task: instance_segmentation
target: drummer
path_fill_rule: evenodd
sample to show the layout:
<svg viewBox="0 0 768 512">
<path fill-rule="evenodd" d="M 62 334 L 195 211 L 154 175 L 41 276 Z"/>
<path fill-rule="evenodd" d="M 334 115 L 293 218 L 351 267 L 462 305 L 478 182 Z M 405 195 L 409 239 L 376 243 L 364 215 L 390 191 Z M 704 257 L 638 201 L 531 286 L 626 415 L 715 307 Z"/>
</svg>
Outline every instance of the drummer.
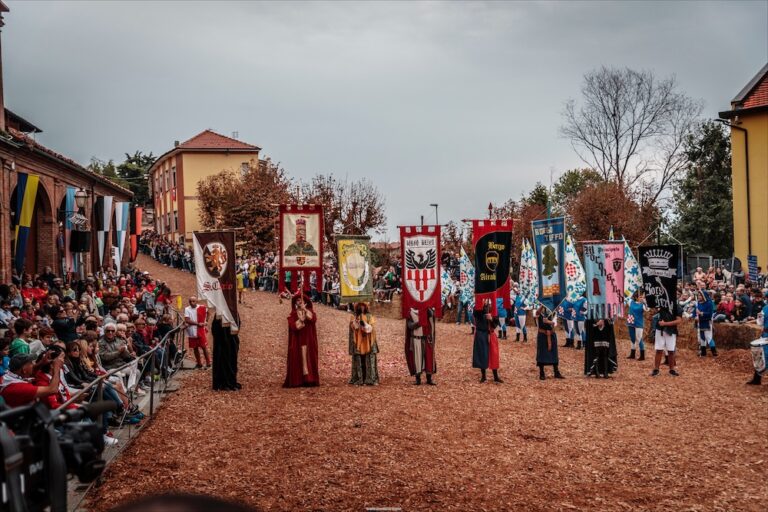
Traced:
<svg viewBox="0 0 768 512">
<path fill-rule="evenodd" d="M 768 340 L 768 300 L 760 313 L 757 318 L 758 325 L 762 326 L 762 331 L 761 338 Z M 753 385 L 761 385 L 761 373 L 756 368 L 752 380 L 746 384 Z M 764 289 L 763 294 L 766 299 L 768 299 L 768 294 L 768 289 Z M 763 368 L 761 372 L 765 372 L 765 368 Z"/>
</svg>

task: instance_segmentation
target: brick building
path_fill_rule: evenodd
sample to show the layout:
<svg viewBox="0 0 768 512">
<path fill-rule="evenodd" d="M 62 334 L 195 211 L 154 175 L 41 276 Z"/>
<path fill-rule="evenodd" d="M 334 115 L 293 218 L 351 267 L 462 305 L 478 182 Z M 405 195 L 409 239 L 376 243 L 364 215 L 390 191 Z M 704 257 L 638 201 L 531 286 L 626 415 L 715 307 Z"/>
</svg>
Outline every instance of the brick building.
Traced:
<svg viewBox="0 0 768 512">
<path fill-rule="evenodd" d="M 12 274 L 13 260 L 14 219 L 17 212 L 17 185 L 20 173 L 39 177 L 28 241 L 24 266 L 24 271 L 30 273 L 41 272 L 45 266 L 50 266 L 58 273 L 63 273 L 63 255 L 57 245 L 57 239 L 63 220 L 67 218 L 65 211 L 65 196 L 68 186 L 85 191 L 88 195 L 83 213 L 93 228 L 93 206 L 98 196 L 113 196 L 115 201 L 130 201 L 132 195 L 130 191 L 87 169 L 70 159 L 36 142 L 34 136 L 43 130 L 5 108 L 2 80 L 2 56 L 0 55 L 0 135 L 0 282 L 9 282 Z M 98 258 L 91 256 L 96 254 L 96 237 L 93 235 L 90 253 L 83 253 L 84 269 L 89 272 L 96 269 Z M 9 9 L 0 0 L 0 27 L 4 25 L 2 15 Z"/>
<path fill-rule="evenodd" d="M 155 231 L 170 240 L 191 243 L 193 232 L 202 229 L 199 216 L 197 186 L 201 180 L 225 170 L 239 170 L 244 166 L 259 165 L 259 153 L 261 148 L 217 133 L 210 130 L 206 130 L 182 143 L 176 142 L 173 148 L 159 157 L 149 170 L 150 178 L 150 193 L 153 197 Z"/>
</svg>

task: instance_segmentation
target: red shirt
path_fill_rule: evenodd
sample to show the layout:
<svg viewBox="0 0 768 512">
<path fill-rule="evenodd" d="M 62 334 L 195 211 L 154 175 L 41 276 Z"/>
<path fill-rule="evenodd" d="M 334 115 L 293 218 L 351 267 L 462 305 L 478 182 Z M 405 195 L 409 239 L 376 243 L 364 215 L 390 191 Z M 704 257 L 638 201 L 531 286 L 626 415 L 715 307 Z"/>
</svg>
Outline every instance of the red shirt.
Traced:
<svg viewBox="0 0 768 512">
<path fill-rule="evenodd" d="M 9 407 L 17 407 L 30 404 L 35 400 L 37 392 L 38 386 L 25 382 L 18 382 L 7 386 L 0 391 L 0 395 Z"/>
<path fill-rule="evenodd" d="M 50 409 L 56 409 L 62 405 L 71 398 L 70 394 L 65 385 L 60 381 L 58 392 L 52 394 L 46 397 L 44 397 L 40 400 Z M 40 387 L 46 387 L 50 385 L 51 380 L 49 376 L 41 371 L 38 371 L 35 376 L 35 384 Z M 77 406 L 71 403 L 67 408 L 76 408 Z"/>
</svg>

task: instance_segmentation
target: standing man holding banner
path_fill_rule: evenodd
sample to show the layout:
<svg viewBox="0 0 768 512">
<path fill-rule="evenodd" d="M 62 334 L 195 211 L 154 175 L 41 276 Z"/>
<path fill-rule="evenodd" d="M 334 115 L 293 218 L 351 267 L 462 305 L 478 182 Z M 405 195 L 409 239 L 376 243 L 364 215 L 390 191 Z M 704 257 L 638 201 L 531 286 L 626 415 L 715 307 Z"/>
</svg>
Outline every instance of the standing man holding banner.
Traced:
<svg viewBox="0 0 768 512">
<path fill-rule="evenodd" d="M 233 391 L 241 389 L 241 385 L 237 379 L 238 368 L 239 338 L 238 334 L 240 320 L 237 308 L 236 273 L 235 262 L 235 231 L 193 232 L 193 240 L 198 296 L 206 301 L 213 309 L 215 315 L 210 329 L 213 337 L 212 385 L 214 390 Z"/>
<path fill-rule="evenodd" d="M 435 318 L 440 318 L 442 314 L 442 306 L 440 264 L 441 259 L 440 248 L 441 226 L 429 225 L 427 226 L 400 226 L 401 260 L 404 264 L 401 275 L 402 283 L 402 317 L 406 320 L 404 352 L 410 375 L 416 378 L 416 385 L 421 384 L 421 374 L 425 373 L 427 377 L 427 384 L 433 385 L 432 376 L 437 371 L 435 350 L 436 328 Z"/>
<path fill-rule="evenodd" d="M 659 376 L 662 357 L 666 349 L 671 376 L 679 376 L 676 367 L 676 340 L 678 332 L 677 327 L 682 321 L 682 311 L 677 301 L 678 262 L 679 246 L 671 245 L 662 246 L 644 246 L 639 248 L 639 257 L 647 303 L 650 308 L 658 308 L 658 318 L 655 331 L 655 351 L 654 368 L 650 376 Z"/>
<path fill-rule="evenodd" d="M 486 369 L 492 369 L 495 382 L 502 383 L 497 371 L 500 367 L 498 341 L 495 330 L 499 323 L 496 299 L 501 298 L 501 304 L 506 310 L 511 310 L 510 287 L 510 265 L 512 241 L 512 220 L 472 220 L 473 243 L 475 247 L 475 337 L 473 347 L 473 367 L 481 370 L 481 383 L 486 381 Z"/>
</svg>

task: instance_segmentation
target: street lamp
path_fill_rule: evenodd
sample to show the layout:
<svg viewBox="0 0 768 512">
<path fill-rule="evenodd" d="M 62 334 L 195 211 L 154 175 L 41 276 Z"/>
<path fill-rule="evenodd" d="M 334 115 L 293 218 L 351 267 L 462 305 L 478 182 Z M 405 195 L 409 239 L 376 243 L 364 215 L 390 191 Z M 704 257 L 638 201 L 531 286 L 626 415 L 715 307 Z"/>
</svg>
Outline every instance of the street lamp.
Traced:
<svg viewBox="0 0 768 512">
<path fill-rule="evenodd" d="M 434 203 L 433 202 L 430 206 L 435 208 L 435 224 L 438 225 L 439 225 L 438 214 L 438 204 Z"/>
<path fill-rule="evenodd" d="M 88 195 L 86 191 L 82 189 L 78 189 L 74 196 L 76 205 L 80 209 L 85 207 L 86 202 Z"/>
</svg>

